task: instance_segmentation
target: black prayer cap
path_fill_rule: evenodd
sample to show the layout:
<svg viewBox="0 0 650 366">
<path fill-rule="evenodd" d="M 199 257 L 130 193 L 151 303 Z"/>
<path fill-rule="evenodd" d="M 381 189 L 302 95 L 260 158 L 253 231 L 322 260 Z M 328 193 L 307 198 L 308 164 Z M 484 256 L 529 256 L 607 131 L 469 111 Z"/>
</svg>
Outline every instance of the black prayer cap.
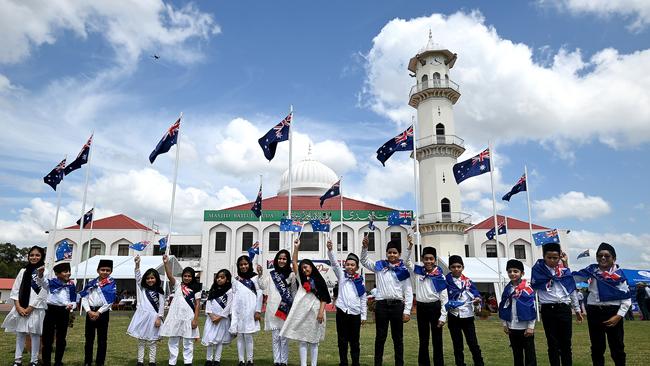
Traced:
<svg viewBox="0 0 650 366">
<path fill-rule="evenodd" d="M 98 264 L 97 270 L 99 270 L 101 268 L 107 267 L 111 269 L 112 272 L 113 268 L 113 261 L 108 259 L 101 259 Z"/>
<path fill-rule="evenodd" d="M 462 259 L 463 258 L 457 255 L 453 255 L 449 257 L 449 261 L 448 265 L 450 266 L 457 263 L 463 265 L 464 267 L 464 264 Z"/>
<path fill-rule="evenodd" d="M 60 273 L 66 271 L 71 271 L 71 267 L 69 262 L 67 261 L 62 261 L 54 265 L 53 269 L 54 273 Z"/>
<path fill-rule="evenodd" d="M 392 248 L 396 249 L 399 252 L 397 253 L 401 253 L 401 242 L 398 240 L 393 239 L 387 243 L 386 250 L 387 251 Z"/>
<path fill-rule="evenodd" d="M 560 244 L 556 243 L 547 243 L 549 244 L 545 244 L 542 246 L 543 254 L 545 254 L 550 251 L 553 252 L 561 253 L 561 248 Z"/>
<path fill-rule="evenodd" d="M 438 258 L 437 257 L 436 249 L 433 247 L 427 247 L 429 246 L 422 248 L 422 257 L 429 254 L 433 255 L 434 258 Z"/>
<path fill-rule="evenodd" d="M 607 243 L 603 242 L 599 245 L 599 246 L 596 253 L 598 253 L 602 250 L 604 250 L 609 251 L 613 258 L 616 259 L 616 252 L 613 246 Z"/>
<path fill-rule="evenodd" d="M 524 272 L 524 266 L 522 262 L 516 259 L 509 259 L 506 265 L 506 270 L 512 269 L 510 268 L 518 269 L 522 272 Z"/>
</svg>

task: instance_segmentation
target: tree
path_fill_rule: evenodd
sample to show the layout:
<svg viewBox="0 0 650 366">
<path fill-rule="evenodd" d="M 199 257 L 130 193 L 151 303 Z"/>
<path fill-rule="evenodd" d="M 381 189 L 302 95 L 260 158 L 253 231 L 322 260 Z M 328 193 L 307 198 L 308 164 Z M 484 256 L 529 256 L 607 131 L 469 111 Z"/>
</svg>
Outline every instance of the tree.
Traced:
<svg viewBox="0 0 650 366">
<path fill-rule="evenodd" d="M 7 278 L 15 278 L 18 273 L 26 264 L 29 251 L 30 248 L 19 248 L 11 243 L 2 243 L 0 246 L 0 277 Z"/>
</svg>

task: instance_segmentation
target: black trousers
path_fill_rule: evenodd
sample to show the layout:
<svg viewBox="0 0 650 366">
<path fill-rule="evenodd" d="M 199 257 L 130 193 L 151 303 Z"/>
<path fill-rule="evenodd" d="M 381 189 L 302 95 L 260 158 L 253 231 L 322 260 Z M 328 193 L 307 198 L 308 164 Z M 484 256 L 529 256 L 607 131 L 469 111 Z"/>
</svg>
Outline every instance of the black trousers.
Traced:
<svg viewBox="0 0 650 366">
<path fill-rule="evenodd" d="M 93 350 L 95 338 L 95 332 L 97 335 L 97 345 L 96 366 L 103 366 L 105 362 L 107 346 L 107 340 L 109 320 L 109 310 L 99 315 L 99 319 L 92 321 L 87 314 L 86 316 L 85 329 L 85 352 L 84 365 L 91 365 L 93 357 Z M 96 311 L 96 308 L 92 308 L 93 311 Z"/>
<path fill-rule="evenodd" d="M 448 327 L 452 339 L 455 361 L 456 366 L 465 366 L 464 357 L 464 351 L 463 334 L 470 350 L 473 360 L 475 366 L 483 366 L 484 364 L 480 348 L 475 331 L 474 317 L 465 318 L 461 318 L 448 313 Z"/>
<path fill-rule="evenodd" d="M 348 364 L 347 354 L 348 350 L 348 343 L 350 347 L 350 353 L 352 362 L 352 366 L 359 366 L 360 352 L 360 337 L 361 315 L 357 315 L 347 314 L 337 307 L 336 320 L 340 366 L 347 366 Z"/>
<path fill-rule="evenodd" d="M 571 308 L 568 304 L 560 303 L 555 304 L 542 304 L 540 310 L 548 348 L 548 355 L 550 366 L 572 366 L 572 351 L 571 347 L 572 337 L 572 313 Z"/>
<path fill-rule="evenodd" d="M 375 357 L 374 366 L 381 366 L 383 362 L 384 345 L 387 337 L 389 323 L 391 330 L 391 335 L 394 347 L 394 358 L 396 366 L 404 366 L 403 351 L 403 319 L 404 303 L 400 300 L 378 300 L 375 307 L 376 327 L 375 352 Z"/>
<path fill-rule="evenodd" d="M 430 332 L 433 348 L 433 360 L 435 366 L 440 366 L 444 365 L 442 334 L 442 328 L 437 327 L 441 312 L 441 305 L 440 301 L 430 303 L 418 302 L 417 303 L 417 319 L 419 342 L 418 365 L 423 366 L 430 366 L 429 347 L 429 334 Z"/>
<path fill-rule="evenodd" d="M 51 362 L 52 346 L 54 342 L 55 332 L 56 334 L 56 348 L 54 366 L 61 366 L 64 353 L 66 346 L 66 338 L 68 329 L 70 312 L 63 306 L 48 304 L 43 323 L 42 346 L 42 361 L 44 366 L 50 366 Z"/>
<path fill-rule="evenodd" d="M 622 319 L 613 327 L 605 327 L 602 323 L 618 313 L 618 306 L 601 306 L 587 305 L 587 318 L 589 333 L 591 344 L 591 352 L 592 362 L 594 366 L 600 366 L 605 365 L 604 359 L 604 355 L 606 348 L 606 338 L 610 349 L 611 356 L 616 366 L 625 365 L 626 359 L 626 354 L 624 350 L 624 319 Z"/>
<path fill-rule="evenodd" d="M 524 337 L 525 330 L 510 329 L 509 338 L 513 354 L 514 366 L 537 366 L 535 347 L 534 336 Z"/>
</svg>

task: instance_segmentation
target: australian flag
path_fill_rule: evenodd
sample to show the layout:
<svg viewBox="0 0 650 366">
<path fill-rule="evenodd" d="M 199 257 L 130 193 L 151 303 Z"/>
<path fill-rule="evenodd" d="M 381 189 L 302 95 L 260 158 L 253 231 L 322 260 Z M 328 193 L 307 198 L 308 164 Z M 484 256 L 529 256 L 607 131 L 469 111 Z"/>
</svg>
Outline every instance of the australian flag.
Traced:
<svg viewBox="0 0 650 366">
<path fill-rule="evenodd" d="M 260 185 L 259 191 L 256 199 L 254 203 L 251 208 L 251 210 L 255 215 L 258 218 L 260 218 L 262 214 L 262 186 Z"/>
<path fill-rule="evenodd" d="M 538 246 L 551 243 L 560 243 L 559 236 L 557 229 L 552 230 L 534 233 L 533 236 L 536 245 Z"/>
<path fill-rule="evenodd" d="M 527 178 L 525 173 L 511 189 L 510 192 L 506 193 L 502 198 L 502 200 L 509 201 L 512 196 L 517 193 L 528 190 L 527 189 Z"/>
<path fill-rule="evenodd" d="M 589 249 L 586 249 L 586 250 L 578 254 L 577 259 L 579 259 L 584 257 L 588 257 L 590 256 L 589 251 Z"/>
<path fill-rule="evenodd" d="M 48 184 L 51 187 L 56 191 L 56 187 L 63 179 L 64 175 L 64 171 L 66 164 L 66 159 L 63 159 L 54 169 L 43 178 L 44 183 Z"/>
<path fill-rule="evenodd" d="M 163 154 L 169 151 L 173 145 L 177 144 L 180 126 L 181 118 L 179 117 L 169 128 L 150 155 L 149 158 L 150 162 L 153 163 L 158 155 Z"/>
<path fill-rule="evenodd" d="M 389 140 L 385 143 L 376 151 L 377 155 L 377 159 L 385 166 L 385 162 L 392 156 L 394 152 L 399 151 L 412 151 L 414 146 L 413 137 L 413 127 L 412 124 L 409 128 L 393 138 Z"/>
<path fill-rule="evenodd" d="M 84 214 L 83 219 L 83 226 L 84 228 L 93 220 L 94 208 L 91 208 L 88 212 Z M 75 222 L 77 223 L 75 224 L 80 225 L 81 223 L 82 218 L 81 220 L 81 218 Z"/>
<path fill-rule="evenodd" d="M 67 240 L 63 240 L 59 245 L 56 250 L 56 260 L 57 262 L 63 260 L 68 260 L 72 258 L 72 252 L 73 248 L 72 247 L 68 242 Z"/>
<path fill-rule="evenodd" d="M 500 223 L 498 227 L 498 233 L 499 235 L 503 235 L 506 234 L 507 230 L 507 229 L 504 223 Z M 486 234 L 486 236 L 488 240 L 493 240 L 495 236 L 495 230 L 493 226 Z"/>
<path fill-rule="evenodd" d="M 301 221 L 284 218 L 282 219 L 281 220 L 280 227 L 280 231 L 286 231 L 299 232 L 303 229 L 302 228 L 303 225 Z"/>
<path fill-rule="evenodd" d="M 374 231 L 376 228 L 376 226 L 374 224 L 374 215 L 370 213 L 369 218 L 368 228 L 370 231 Z"/>
<path fill-rule="evenodd" d="M 151 243 L 148 241 L 142 241 L 130 245 L 129 248 L 133 249 L 137 251 L 142 251 Z"/>
<path fill-rule="evenodd" d="M 332 186 L 325 194 L 320 197 L 320 206 L 322 209 L 325 200 L 340 195 L 340 180 L 335 183 Z"/>
<path fill-rule="evenodd" d="M 168 237 L 166 236 L 164 237 L 163 237 L 158 241 L 159 245 L 159 249 L 160 251 L 164 251 L 166 249 L 167 245 Z"/>
<path fill-rule="evenodd" d="M 329 218 L 321 218 L 323 219 L 318 219 L 310 220 L 310 223 L 314 232 L 328 232 L 330 231 L 330 227 L 331 221 Z"/>
<path fill-rule="evenodd" d="M 262 137 L 257 140 L 262 149 L 265 157 L 270 161 L 274 158 L 276 152 L 277 144 L 280 142 L 285 141 L 289 139 L 289 134 L 292 117 L 292 112 L 288 116 L 270 130 Z"/>
<path fill-rule="evenodd" d="M 388 216 L 388 226 L 405 225 L 411 225 L 412 219 L 412 213 L 409 211 L 392 211 Z"/>
<path fill-rule="evenodd" d="M 75 170 L 79 169 L 83 165 L 87 163 L 88 161 L 93 135 L 91 135 L 87 142 L 82 148 L 82 149 L 75 160 L 65 167 L 64 174 L 67 175 Z"/>
<path fill-rule="evenodd" d="M 490 163 L 490 153 L 488 148 L 479 154 L 469 159 L 462 162 L 458 163 L 453 166 L 453 173 L 455 177 L 457 183 L 460 183 L 466 179 L 475 176 L 477 176 L 490 171 L 491 170 Z"/>
</svg>

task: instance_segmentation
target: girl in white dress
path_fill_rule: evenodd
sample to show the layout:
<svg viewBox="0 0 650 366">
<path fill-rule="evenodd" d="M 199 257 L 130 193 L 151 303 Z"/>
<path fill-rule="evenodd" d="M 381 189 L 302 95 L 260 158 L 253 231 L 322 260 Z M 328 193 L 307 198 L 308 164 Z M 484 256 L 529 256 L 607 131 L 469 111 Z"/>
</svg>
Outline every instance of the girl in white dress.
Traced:
<svg viewBox="0 0 650 366">
<path fill-rule="evenodd" d="M 233 301 L 232 280 L 232 274 L 226 269 L 222 269 L 217 273 L 208 297 L 205 310 L 207 316 L 202 340 L 202 344 L 207 347 L 206 361 L 205 366 L 221 366 L 220 362 L 223 345 L 230 344 L 233 338 L 229 331 L 230 323 L 230 313 Z"/>
<path fill-rule="evenodd" d="M 22 366 L 22 355 L 27 335 L 31 336 L 31 353 L 30 366 L 36 366 L 38 362 L 38 355 L 40 347 L 40 340 L 45 313 L 48 291 L 42 289 L 37 278 L 43 276 L 45 253 L 44 249 L 34 245 L 30 250 L 28 256 L 28 264 L 18 273 L 10 294 L 10 299 L 14 301 L 14 306 L 3 322 L 1 326 L 7 332 L 16 334 L 15 365 Z"/>
<path fill-rule="evenodd" d="M 299 275 L 300 286 L 293 302 L 292 308 L 280 332 L 280 336 L 299 341 L 299 349 L 301 366 L 307 366 L 307 345 L 311 347 L 311 365 L 316 366 L 318 358 L 318 344 L 325 338 L 325 304 L 332 302 L 326 282 L 311 260 L 303 259 L 298 266 L 297 260 L 300 242 L 297 238 L 294 242 L 293 262 L 293 271 Z"/>
<path fill-rule="evenodd" d="M 234 299 L 231 311 L 232 315 L 230 329 L 230 333 L 238 335 L 237 344 L 239 363 L 240 366 L 244 365 L 249 366 L 253 366 L 253 334 L 260 330 L 260 323 L 263 294 L 259 287 L 258 278 L 257 274 L 253 270 L 252 263 L 248 255 L 243 255 L 237 259 L 237 270 L 238 274 L 233 284 Z"/>
<path fill-rule="evenodd" d="M 150 268 L 142 275 L 140 271 L 140 256 L 138 255 L 134 258 L 135 266 L 135 276 L 137 299 L 137 309 L 133 317 L 127 330 L 127 334 L 139 340 L 137 357 L 138 361 L 137 366 L 143 366 L 144 360 L 145 346 L 149 345 L 149 366 L 155 365 L 156 359 L 157 342 L 160 338 L 159 332 L 164 314 L 164 302 L 165 298 L 161 280 L 158 273 L 155 269 Z"/>
<path fill-rule="evenodd" d="M 175 279 L 171 270 L 167 255 L 163 255 L 163 260 L 167 277 L 170 285 L 173 290 L 173 295 L 167 316 L 160 330 L 160 336 L 169 337 L 168 348 L 169 346 L 169 365 L 176 365 L 179 349 L 179 344 L 182 338 L 183 354 L 184 365 L 192 365 L 193 357 L 193 342 L 200 337 L 198 326 L 198 317 L 200 308 L 201 290 L 201 286 L 197 281 L 195 277 L 195 271 L 190 267 L 184 268 L 182 274 L 182 281 Z"/>
</svg>

